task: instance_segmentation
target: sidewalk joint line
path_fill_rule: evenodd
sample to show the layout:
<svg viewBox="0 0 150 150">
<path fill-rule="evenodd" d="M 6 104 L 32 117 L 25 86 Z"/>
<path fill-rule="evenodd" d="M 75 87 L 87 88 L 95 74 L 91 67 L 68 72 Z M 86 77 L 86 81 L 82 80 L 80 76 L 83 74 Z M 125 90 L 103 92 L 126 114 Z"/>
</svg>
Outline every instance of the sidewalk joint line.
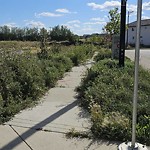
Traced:
<svg viewBox="0 0 150 150">
<path fill-rule="evenodd" d="M 30 149 L 31 150 L 33 150 L 33 148 L 23 139 L 20 135 L 12 126 L 13 125 L 8 125 L 11 127 L 9 128 L 13 128 L 12 129 L 21 139 Z"/>
</svg>

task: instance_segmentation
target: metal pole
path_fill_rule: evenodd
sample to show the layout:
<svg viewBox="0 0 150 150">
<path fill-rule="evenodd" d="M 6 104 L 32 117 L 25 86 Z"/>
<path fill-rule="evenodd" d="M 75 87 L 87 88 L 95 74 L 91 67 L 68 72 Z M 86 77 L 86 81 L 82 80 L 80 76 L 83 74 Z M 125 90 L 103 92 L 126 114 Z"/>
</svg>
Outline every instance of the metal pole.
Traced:
<svg viewBox="0 0 150 150">
<path fill-rule="evenodd" d="M 142 4 L 142 0 L 138 0 L 137 16 L 137 20 L 136 35 L 136 42 L 135 57 L 135 73 L 134 86 L 134 90 L 133 105 L 133 109 L 132 124 L 132 149 L 136 148 L 135 147 L 136 135 L 136 131 L 137 115 L 137 107 L 138 91 L 138 77 L 139 63 L 140 45 L 140 38 L 141 24 L 141 20 Z"/>
<path fill-rule="evenodd" d="M 127 25 L 127 31 L 126 44 L 126 49 L 128 46 L 128 36 L 129 24 L 129 10 L 128 12 Z"/>
<path fill-rule="evenodd" d="M 129 41 L 129 24 L 130 14 L 134 12 L 135 11 L 128 11 L 127 24 L 127 32 L 126 45 L 126 49 L 128 47 Z"/>
<path fill-rule="evenodd" d="M 140 39 L 141 25 L 141 21 L 142 5 L 142 0 L 138 0 L 137 14 L 137 18 L 136 35 L 136 40 L 135 57 L 135 70 L 134 87 L 133 104 L 133 108 L 132 125 L 132 142 L 128 142 L 128 143 L 125 142 L 121 144 L 118 146 L 118 150 L 148 150 L 147 147 L 139 143 L 136 143 L 136 132 L 137 116 L 137 108 L 138 92 L 138 80 L 139 62 L 140 46 Z"/>
<path fill-rule="evenodd" d="M 120 42 L 119 57 L 119 65 L 120 67 L 124 67 L 124 63 L 125 53 L 125 36 L 126 22 L 126 1 L 128 0 L 122 0 L 121 3 L 121 16 L 120 31 Z"/>
</svg>

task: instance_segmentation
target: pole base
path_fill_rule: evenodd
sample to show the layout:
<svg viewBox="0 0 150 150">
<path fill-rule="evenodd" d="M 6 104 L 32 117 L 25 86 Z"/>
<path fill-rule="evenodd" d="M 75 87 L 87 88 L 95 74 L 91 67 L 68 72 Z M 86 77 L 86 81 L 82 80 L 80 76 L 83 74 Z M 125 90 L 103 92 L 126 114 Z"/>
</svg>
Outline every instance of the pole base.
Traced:
<svg viewBox="0 0 150 150">
<path fill-rule="evenodd" d="M 123 143 L 118 146 L 118 150 L 148 150 L 146 146 L 139 143 L 136 143 L 134 148 L 131 147 L 131 142 L 127 142 L 129 143 L 125 142 Z"/>
</svg>

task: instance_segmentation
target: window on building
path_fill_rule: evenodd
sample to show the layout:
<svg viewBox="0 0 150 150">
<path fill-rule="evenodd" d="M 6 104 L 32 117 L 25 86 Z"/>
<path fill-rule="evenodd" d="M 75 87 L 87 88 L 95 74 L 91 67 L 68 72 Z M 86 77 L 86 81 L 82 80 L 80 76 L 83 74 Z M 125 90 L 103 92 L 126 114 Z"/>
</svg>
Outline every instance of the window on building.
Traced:
<svg viewBox="0 0 150 150">
<path fill-rule="evenodd" d="M 132 28 L 132 31 L 134 31 L 134 28 Z"/>
<path fill-rule="evenodd" d="M 133 38 L 134 40 L 134 35 Z"/>
</svg>

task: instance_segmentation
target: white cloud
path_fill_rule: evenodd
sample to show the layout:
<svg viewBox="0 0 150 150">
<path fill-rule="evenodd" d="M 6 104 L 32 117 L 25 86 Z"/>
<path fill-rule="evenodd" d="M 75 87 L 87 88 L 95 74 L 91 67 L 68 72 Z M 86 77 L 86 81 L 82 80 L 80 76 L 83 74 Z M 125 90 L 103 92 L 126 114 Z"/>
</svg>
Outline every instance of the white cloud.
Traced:
<svg viewBox="0 0 150 150">
<path fill-rule="evenodd" d="M 46 26 L 41 22 L 39 21 L 35 21 L 31 20 L 33 21 L 29 21 L 25 24 L 28 26 L 39 28 L 42 28 Z"/>
<path fill-rule="evenodd" d="M 142 19 L 150 19 L 150 17 L 148 16 L 142 16 Z"/>
<path fill-rule="evenodd" d="M 92 32 L 94 29 L 90 27 L 85 28 L 87 27 L 83 28 L 82 27 L 81 31 L 87 33 Z"/>
<path fill-rule="evenodd" d="M 67 24 L 63 24 L 61 25 L 65 26 L 70 29 L 80 28 L 80 25 L 78 24 L 69 24 L 65 23 Z"/>
<path fill-rule="evenodd" d="M 106 20 L 103 18 L 92 18 L 89 20 L 96 21 L 102 21 L 102 22 Z"/>
<path fill-rule="evenodd" d="M 130 11 L 134 11 L 136 14 L 137 10 L 137 5 L 132 4 L 128 5 L 127 3 L 127 10 Z M 150 10 L 150 2 L 144 2 L 142 5 L 142 7 L 143 11 L 148 10 Z"/>
<path fill-rule="evenodd" d="M 104 22 L 89 22 L 83 23 L 86 25 L 103 25 L 107 23 L 103 21 Z"/>
<path fill-rule="evenodd" d="M 105 25 L 106 23 L 106 19 L 105 18 L 101 18 L 97 17 L 98 18 L 93 18 L 89 19 L 92 21 L 88 22 L 83 23 L 86 25 Z"/>
<path fill-rule="evenodd" d="M 77 30 L 76 29 L 81 27 L 81 22 L 78 20 L 70 20 L 72 21 L 68 21 L 65 25 L 69 28 L 73 30 Z"/>
<path fill-rule="evenodd" d="M 74 28 L 73 27 L 72 25 L 66 24 L 61 24 L 61 25 L 66 27 L 70 29 Z"/>
<path fill-rule="evenodd" d="M 127 11 L 133 12 L 129 15 L 135 16 L 136 14 L 137 16 L 137 5 L 132 4 L 128 5 L 127 3 Z M 145 10 L 150 10 L 150 2 L 144 2 L 142 5 L 142 11 L 143 9 L 142 14 L 146 13 L 145 12 Z"/>
<path fill-rule="evenodd" d="M 73 23 L 79 24 L 81 22 L 78 20 L 71 20 L 73 21 L 68 21 L 67 24 L 75 24 Z"/>
<path fill-rule="evenodd" d="M 36 18 L 37 17 L 42 17 L 40 16 L 45 17 L 59 17 L 63 16 L 63 14 L 59 14 L 48 12 L 44 12 L 37 14 L 35 13 Z"/>
<path fill-rule="evenodd" d="M 7 23 L 3 25 L 10 27 L 8 28 L 10 28 L 18 26 L 15 24 L 17 23 L 11 22 L 13 23 Z"/>
<path fill-rule="evenodd" d="M 94 3 L 88 3 L 87 5 L 93 8 L 94 9 L 102 9 L 102 5 L 101 5 Z"/>
<path fill-rule="evenodd" d="M 71 14 L 77 14 L 77 12 L 72 12 L 65 8 L 60 8 L 62 9 L 57 9 L 54 11 L 61 13 L 65 13 L 68 14 L 66 13 Z"/>
<path fill-rule="evenodd" d="M 150 1 L 148 2 L 144 2 L 143 5 L 143 9 L 146 10 L 150 10 Z"/>
<path fill-rule="evenodd" d="M 68 28 L 74 30 L 72 29 L 79 28 L 80 28 L 80 23 L 82 23 L 78 20 L 70 20 L 72 21 L 68 21 L 67 23 L 61 25 L 68 27 Z"/>
<path fill-rule="evenodd" d="M 128 5 L 127 3 L 127 10 L 131 12 L 134 11 L 132 12 L 137 12 L 137 5 L 132 4 Z"/>
<path fill-rule="evenodd" d="M 100 33 L 99 29 L 96 29 L 89 26 L 85 27 L 84 27 L 79 30 L 80 29 L 74 30 L 75 33 L 79 35 L 88 34 L 96 33 Z"/>
<path fill-rule="evenodd" d="M 94 9 L 101 9 L 103 12 L 103 10 L 107 10 L 111 8 L 118 7 L 122 6 L 120 5 L 122 4 L 118 1 L 112 1 L 114 0 L 110 1 L 106 1 L 105 3 L 101 4 L 97 4 L 93 2 L 94 3 L 88 3 L 87 5 L 93 8 Z"/>
<path fill-rule="evenodd" d="M 88 6 L 95 10 L 96 9 L 100 9 L 102 11 L 106 10 L 110 10 L 111 8 L 115 8 L 116 7 L 121 8 L 121 4 L 120 1 L 114 0 L 110 0 L 112 1 L 107 1 L 102 4 L 97 4 L 93 2 L 91 3 L 87 3 Z M 127 9 L 128 11 L 132 11 L 137 12 L 137 5 L 135 4 L 127 4 Z M 144 2 L 142 5 L 144 12 L 146 10 L 150 10 L 150 1 L 148 2 Z"/>
<path fill-rule="evenodd" d="M 68 9 L 62 8 L 64 9 L 56 9 L 56 12 L 65 13 L 71 13 Z"/>
<path fill-rule="evenodd" d="M 81 26 L 77 24 L 72 25 L 77 28 L 79 28 Z"/>
</svg>

